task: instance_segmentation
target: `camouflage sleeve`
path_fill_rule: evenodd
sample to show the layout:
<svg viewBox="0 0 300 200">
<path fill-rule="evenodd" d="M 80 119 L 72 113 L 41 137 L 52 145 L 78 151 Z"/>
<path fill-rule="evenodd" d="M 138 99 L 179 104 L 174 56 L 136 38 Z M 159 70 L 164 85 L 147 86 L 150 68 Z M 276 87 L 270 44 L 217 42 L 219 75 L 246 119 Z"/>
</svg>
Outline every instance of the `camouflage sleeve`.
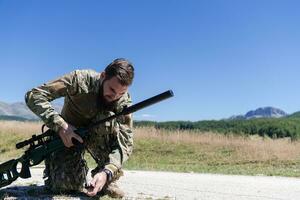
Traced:
<svg viewBox="0 0 300 200">
<path fill-rule="evenodd" d="M 30 110 L 43 120 L 44 123 L 51 129 L 57 132 L 66 122 L 52 106 L 50 102 L 57 98 L 66 96 L 68 94 L 74 94 L 77 92 L 78 82 L 77 74 L 80 70 L 76 70 L 53 81 L 46 83 L 27 92 L 25 96 L 25 101 Z"/>
<path fill-rule="evenodd" d="M 105 165 L 105 169 L 107 169 L 111 171 L 113 175 L 114 179 L 118 178 L 120 170 L 124 162 L 128 160 L 129 156 L 132 154 L 133 146 L 133 137 L 132 124 L 133 126 L 132 114 L 130 114 L 125 116 L 117 118 L 115 129 L 117 136 L 117 141 L 109 155 L 109 161 L 110 162 Z M 130 96 L 128 94 L 128 97 L 125 102 L 124 102 L 119 106 L 123 107 L 126 106 L 130 106 L 132 103 Z"/>
</svg>

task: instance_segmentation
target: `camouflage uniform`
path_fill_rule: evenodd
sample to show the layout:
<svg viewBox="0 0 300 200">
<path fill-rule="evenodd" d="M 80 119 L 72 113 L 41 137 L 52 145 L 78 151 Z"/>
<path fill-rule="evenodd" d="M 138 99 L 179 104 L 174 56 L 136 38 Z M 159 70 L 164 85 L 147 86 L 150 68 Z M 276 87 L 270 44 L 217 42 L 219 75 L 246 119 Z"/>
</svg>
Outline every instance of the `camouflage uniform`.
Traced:
<svg viewBox="0 0 300 200">
<path fill-rule="evenodd" d="M 131 98 L 127 92 L 116 102 L 109 108 L 103 106 L 100 101 L 102 93 L 102 85 L 103 81 L 98 73 L 92 70 L 77 70 L 55 80 L 34 88 L 26 94 L 25 98 L 28 106 L 34 113 L 40 117 L 49 128 L 57 132 L 66 122 L 77 128 L 88 126 L 91 122 L 95 122 L 121 110 L 125 107 L 131 105 Z M 133 144 L 132 121 L 131 116 L 129 115 L 124 117 L 120 117 L 115 120 L 100 125 L 92 130 L 85 142 L 86 150 L 90 153 L 97 163 L 97 167 L 92 171 L 92 175 L 104 169 L 108 169 L 112 174 L 115 181 L 122 173 L 121 166 L 128 158 L 132 152 Z M 49 158 L 45 161 L 46 167 L 43 175 L 48 178 L 45 183 L 53 192 L 82 191 L 86 175 L 88 169 L 85 160 L 83 159 L 84 151 L 73 148 L 65 148 L 63 151 L 52 153 Z M 65 97 L 64 104 L 61 115 L 54 110 L 50 103 L 53 100 L 60 97 Z"/>
</svg>

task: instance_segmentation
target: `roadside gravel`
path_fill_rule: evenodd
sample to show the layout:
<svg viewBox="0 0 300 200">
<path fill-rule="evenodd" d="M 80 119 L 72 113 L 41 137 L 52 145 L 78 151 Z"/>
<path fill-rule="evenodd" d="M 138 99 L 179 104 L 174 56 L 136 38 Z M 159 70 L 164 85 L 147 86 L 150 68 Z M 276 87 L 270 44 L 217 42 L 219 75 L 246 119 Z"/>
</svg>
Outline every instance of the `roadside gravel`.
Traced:
<svg viewBox="0 0 300 200">
<path fill-rule="evenodd" d="M 119 184 L 126 192 L 126 199 L 166 199 L 186 200 L 190 199 L 209 200 L 300 200 L 300 178 L 253 176 L 222 175 L 210 174 L 182 173 L 149 171 L 125 171 L 125 176 L 120 179 Z M 31 168 L 32 178 L 28 179 L 19 179 L 7 188 L 6 189 L 12 188 L 14 186 L 23 186 L 35 184 L 39 186 L 43 185 L 42 174 L 43 168 Z"/>
</svg>

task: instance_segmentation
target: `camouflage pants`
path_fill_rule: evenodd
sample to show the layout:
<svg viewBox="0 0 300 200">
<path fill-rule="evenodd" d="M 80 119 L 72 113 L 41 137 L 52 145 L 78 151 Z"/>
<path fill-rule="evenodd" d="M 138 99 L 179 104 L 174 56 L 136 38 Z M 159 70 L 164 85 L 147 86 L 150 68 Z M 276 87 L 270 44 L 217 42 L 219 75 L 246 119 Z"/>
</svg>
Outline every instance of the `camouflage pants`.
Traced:
<svg viewBox="0 0 300 200">
<path fill-rule="evenodd" d="M 56 152 L 51 154 L 45 161 L 45 168 L 44 172 L 45 184 L 47 188 L 56 193 L 74 191 L 82 191 L 85 182 L 85 178 L 87 174 L 88 168 L 84 159 L 83 158 L 84 153 L 82 150 L 68 149 L 66 148 L 62 151 Z"/>
<path fill-rule="evenodd" d="M 45 161 L 45 168 L 44 172 L 45 184 L 47 188 L 56 193 L 66 193 L 76 191 L 82 191 L 85 182 L 88 169 L 86 162 L 84 159 L 84 150 L 73 148 L 65 148 L 64 150 L 57 152 L 51 154 Z M 85 141 L 85 145 L 89 152 L 91 152 L 92 156 L 96 161 L 98 166 L 92 171 L 92 176 L 93 176 L 102 169 L 109 159 L 109 155 L 111 142 L 115 138 L 110 134 L 106 134 L 100 133 L 92 133 Z M 120 175 L 122 174 L 122 170 L 120 170 Z"/>
</svg>

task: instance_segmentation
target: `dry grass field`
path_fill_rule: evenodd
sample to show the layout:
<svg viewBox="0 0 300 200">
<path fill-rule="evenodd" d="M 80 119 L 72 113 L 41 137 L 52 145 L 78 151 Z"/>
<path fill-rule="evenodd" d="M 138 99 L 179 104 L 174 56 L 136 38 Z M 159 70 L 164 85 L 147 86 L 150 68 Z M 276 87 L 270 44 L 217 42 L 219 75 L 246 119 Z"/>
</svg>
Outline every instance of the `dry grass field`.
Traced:
<svg viewBox="0 0 300 200">
<path fill-rule="evenodd" d="M 41 129 L 42 123 L 34 122 L 28 122 L 6 121 L 0 121 L 0 161 L 3 162 L 4 160 L 11 159 L 17 156 L 21 155 L 21 153 L 25 150 L 23 149 L 17 150 L 15 147 L 16 143 L 20 142 L 23 140 L 28 139 L 34 134 L 39 134 L 41 133 Z"/>
<path fill-rule="evenodd" d="M 154 139 L 166 144 L 182 145 L 201 146 L 207 150 L 207 152 L 214 152 L 215 150 L 219 150 L 225 154 L 228 154 L 223 159 L 228 162 L 233 159 L 237 161 L 239 160 L 244 161 L 249 161 L 253 160 L 257 161 L 278 160 L 283 161 L 300 159 L 300 142 L 292 142 L 288 139 L 278 139 L 274 140 L 269 138 L 264 138 L 257 136 L 248 137 L 233 135 L 227 135 L 212 133 L 202 133 L 195 131 L 177 131 L 173 132 L 164 130 L 158 130 L 154 128 L 140 128 L 135 130 L 136 134 L 135 139 L 140 140 L 150 140 Z M 230 156 L 231 152 L 236 152 Z"/>
<path fill-rule="evenodd" d="M 233 174 L 265 175 L 288 176 L 300 177 L 300 141 L 292 142 L 288 139 L 276 139 L 264 138 L 256 136 L 248 137 L 199 132 L 195 131 L 174 131 L 160 130 L 153 128 L 134 128 L 135 136 L 134 154 L 125 165 L 126 169 L 160 170 L 167 171 L 195 172 Z M 15 150 L 16 143 L 29 138 L 33 134 L 37 134 L 41 132 L 41 123 L 33 122 L 0 121 L 0 162 L 2 162 L 20 156 L 24 150 Z M 86 158 L 91 165 L 95 165 L 88 155 Z"/>
</svg>

